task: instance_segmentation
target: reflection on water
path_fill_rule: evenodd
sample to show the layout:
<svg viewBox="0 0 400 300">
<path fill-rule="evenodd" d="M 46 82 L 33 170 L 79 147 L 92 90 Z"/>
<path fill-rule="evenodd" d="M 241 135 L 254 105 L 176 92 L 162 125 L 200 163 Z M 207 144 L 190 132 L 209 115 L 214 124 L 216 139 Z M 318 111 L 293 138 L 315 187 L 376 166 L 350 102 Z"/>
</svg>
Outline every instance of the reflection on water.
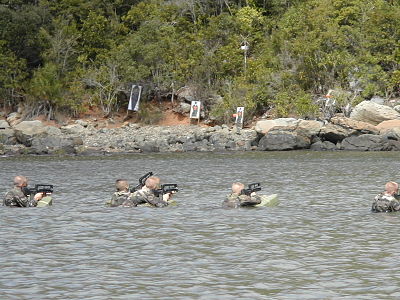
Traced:
<svg viewBox="0 0 400 300">
<path fill-rule="evenodd" d="M 180 154 L 158 154 L 87 158 L 0 158 L 1 182 L 5 189 L 17 173 L 30 177 L 33 183 L 53 183 L 56 191 L 55 204 L 52 208 L 34 209 L 19 209 L 1 208 L 0 247 L 0 299 L 357 299 L 400 299 L 398 272 L 400 265 L 397 254 L 400 244 L 396 234 L 400 224 L 399 214 L 373 214 L 369 212 L 372 199 L 388 180 L 398 180 L 398 153 L 374 153 L 268 152 L 264 153 Z M 115 178 L 127 178 L 132 182 L 148 171 L 153 171 L 168 183 L 179 183 L 178 206 L 156 209 L 146 207 L 134 208 L 107 208 L 102 205 L 111 195 Z M 265 194 L 280 193 L 280 206 L 273 208 L 223 210 L 220 205 L 232 182 L 238 180 L 246 183 L 261 182 Z"/>
</svg>

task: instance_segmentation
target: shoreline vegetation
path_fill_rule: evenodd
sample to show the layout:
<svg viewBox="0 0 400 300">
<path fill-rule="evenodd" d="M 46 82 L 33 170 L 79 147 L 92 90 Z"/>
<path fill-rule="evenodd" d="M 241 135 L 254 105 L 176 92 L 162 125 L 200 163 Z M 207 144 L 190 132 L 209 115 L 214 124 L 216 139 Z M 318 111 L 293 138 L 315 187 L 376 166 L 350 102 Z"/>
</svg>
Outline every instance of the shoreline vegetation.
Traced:
<svg viewBox="0 0 400 300">
<path fill-rule="evenodd" d="M 4 155 L 31 154 L 85 154 L 124 152 L 255 151 L 294 150 L 298 149 L 384 151 L 399 150 L 400 70 L 400 2 L 387 0 L 214 0 L 111 0 L 65 0 L 53 1 L 12 0 L 0 2 L 0 152 Z M 200 125 L 190 126 L 188 115 L 191 101 L 201 101 Z M 125 111 L 133 94 L 133 85 L 140 91 L 140 106 L 136 113 Z M 233 123 L 237 107 L 244 107 L 244 129 L 238 131 Z"/>
</svg>

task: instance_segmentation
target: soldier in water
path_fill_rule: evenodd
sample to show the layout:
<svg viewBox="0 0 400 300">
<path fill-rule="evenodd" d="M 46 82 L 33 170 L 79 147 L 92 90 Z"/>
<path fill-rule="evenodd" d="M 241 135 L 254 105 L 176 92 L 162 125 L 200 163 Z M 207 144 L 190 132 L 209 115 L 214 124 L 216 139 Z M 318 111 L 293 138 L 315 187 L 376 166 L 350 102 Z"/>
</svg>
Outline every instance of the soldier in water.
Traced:
<svg viewBox="0 0 400 300">
<path fill-rule="evenodd" d="M 160 187 L 160 179 L 154 176 L 149 178 L 145 181 L 145 185 L 141 189 L 135 192 L 124 202 L 123 206 L 129 207 L 132 206 L 136 206 L 142 204 L 148 204 L 155 207 L 164 207 L 169 205 L 168 201 L 172 194 L 156 194 L 156 190 Z"/>
<path fill-rule="evenodd" d="M 399 187 L 397 183 L 395 182 L 388 182 L 385 186 L 385 191 L 377 195 L 374 200 L 372 204 L 372 209 L 370 209 L 374 212 L 390 212 L 399 211 L 400 209 L 400 202 L 398 198 L 398 193 Z"/>
<path fill-rule="evenodd" d="M 106 206 L 114 207 L 122 205 L 131 195 L 130 191 L 129 190 L 129 184 L 127 180 L 123 179 L 117 179 L 115 183 L 116 191 L 112 196 L 112 198 L 106 202 Z"/>
<path fill-rule="evenodd" d="M 253 206 L 261 203 L 261 197 L 259 196 L 254 192 L 249 195 L 243 194 L 244 187 L 245 187 L 242 183 L 238 182 L 236 182 L 232 184 L 232 193 L 226 196 L 226 199 L 223 201 L 222 206 L 228 208 L 235 208 L 247 206 Z"/>
<path fill-rule="evenodd" d="M 28 187 L 28 179 L 24 176 L 16 176 L 13 181 L 14 187 L 6 193 L 3 203 L 4 206 L 17 207 L 35 207 L 39 201 L 43 198 L 43 193 L 38 193 L 34 195 L 29 195 L 27 185 Z"/>
</svg>

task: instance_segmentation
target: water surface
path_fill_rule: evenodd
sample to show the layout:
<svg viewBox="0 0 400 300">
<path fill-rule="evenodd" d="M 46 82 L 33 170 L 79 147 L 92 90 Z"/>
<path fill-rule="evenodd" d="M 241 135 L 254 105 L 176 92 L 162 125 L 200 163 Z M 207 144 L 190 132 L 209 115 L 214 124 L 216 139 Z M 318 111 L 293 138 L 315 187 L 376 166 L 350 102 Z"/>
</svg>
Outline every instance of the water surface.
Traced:
<svg viewBox="0 0 400 300">
<path fill-rule="evenodd" d="M 129 156 L 64 158 L 52 157 L 0 158 L 2 194 L 16 174 L 23 174 L 29 177 L 32 183 L 51 183 L 55 185 L 54 207 L 49 208 L 15 209 L 0 207 L 0 299 L 301 299 L 400 299 L 400 279 L 399 242 L 400 214 L 370 214 L 371 201 L 388 180 L 399 180 L 399 153 L 319 152 L 258 152 L 244 153 L 144 154 Z M 146 207 L 134 208 L 107 208 L 102 205 L 112 195 L 114 179 L 125 178 L 136 184 L 138 177 L 152 170 L 166 183 L 178 183 L 181 189 L 176 198 L 178 206 L 159 209 Z M 221 209 L 220 205 L 233 180 L 246 183 L 261 182 L 264 194 L 279 193 L 280 205 L 274 208 L 238 209 Z"/>
</svg>

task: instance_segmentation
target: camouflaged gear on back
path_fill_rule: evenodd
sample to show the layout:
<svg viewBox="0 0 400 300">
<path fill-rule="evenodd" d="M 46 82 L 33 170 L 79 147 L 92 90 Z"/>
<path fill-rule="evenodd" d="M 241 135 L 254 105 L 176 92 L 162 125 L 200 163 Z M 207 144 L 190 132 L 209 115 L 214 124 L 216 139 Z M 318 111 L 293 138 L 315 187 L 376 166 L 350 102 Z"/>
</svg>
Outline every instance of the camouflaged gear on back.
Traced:
<svg viewBox="0 0 400 300">
<path fill-rule="evenodd" d="M 261 203 L 261 197 L 257 195 L 250 195 L 252 196 L 244 195 L 240 195 L 233 193 L 229 194 L 228 194 L 222 204 L 223 207 L 235 208 L 247 206 L 253 206 Z"/>
<path fill-rule="evenodd" d="M 122 205 L 131 195 L 132 194 L 128 191 L 118 191 L 113 194 L 111 199 L 108 201 L 106 203 L 107 206 L 114 207 Z"/>
<path fill-rule="evenodd" d="M 151 206 L 160 207 L 164 207 L 169 205 L 169 203 L 165 201 L 162 200 L 162 195 L 158 196 L 155 195 L 154 191 L 149 189 L 145 187 L 133 193 L 131 197 L 126 201 L 128 202 L 123 205 L 126 206 L 136 206 L 142 204 L 150 204 Z"/>
<path fill-rule="evenodd" d="M 386 193 L 381 193 L 375 197 L 374 201 L 373 201 L 371 210 L 374 212 L 389 212 L 400 211 L 400 201 L 395 198 L 396 197 L 389 195 L 384 194 Z"/>
<path fill-rule="evenodd" d="M 13 189 L 7 192 L 3 201 L 3 205 L 5 206 L 18 207 L 34 207 L 37 205 L 37 201 L 33 199 L 33 194 L 30 198 L 24 194 L 20 188 L 16 187 L 13 188 Z"/>
</svg>

